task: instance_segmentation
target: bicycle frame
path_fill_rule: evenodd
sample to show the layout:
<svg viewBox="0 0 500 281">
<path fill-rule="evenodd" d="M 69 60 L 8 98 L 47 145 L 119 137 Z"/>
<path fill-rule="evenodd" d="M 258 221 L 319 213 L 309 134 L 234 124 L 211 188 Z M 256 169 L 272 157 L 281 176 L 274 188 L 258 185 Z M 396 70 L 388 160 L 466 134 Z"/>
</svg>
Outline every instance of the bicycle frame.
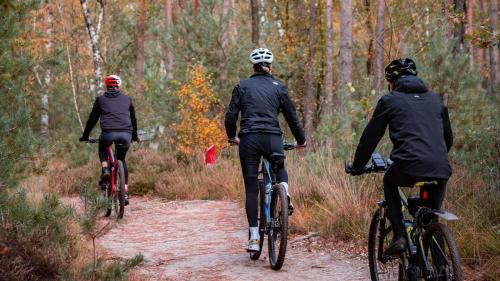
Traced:
<svg viewBox="0 0 500 281">
<path fill-rule="evenodd" d="M 110 187 L 111 193 L 112 195 L 115 191 L 115 178 L 118 161 L 115 159 L 113 151 L 113 147 L 112 144 L 107 147 L 107 152 L 108 158 L 107 160 L 110 166 L 111 177 L 110 178 Z"/>
<path fill-rule="evenodd" d="M 263 174 L 263 179 L 261 179 L 263 182 L 262 189 L 259 191 L 262 192 L 264 198 L 262 207 L 265 220 L 265 229 L 266 233 L 268 229 L 268 225 L 271 220 L 270 208 L 271 200 L 272 186 L 276 183 L 275 176 L 271 168 L 271 163 L 265 158 L 263 158 L 262 165 L 262 169 L 261 173 Z"/>
</svg>

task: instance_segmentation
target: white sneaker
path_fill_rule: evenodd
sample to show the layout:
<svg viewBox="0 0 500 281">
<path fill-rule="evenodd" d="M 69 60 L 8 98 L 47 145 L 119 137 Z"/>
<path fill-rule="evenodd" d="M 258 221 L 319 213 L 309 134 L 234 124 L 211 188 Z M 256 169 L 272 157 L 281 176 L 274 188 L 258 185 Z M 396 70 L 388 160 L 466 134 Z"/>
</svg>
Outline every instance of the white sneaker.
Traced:
<svg viewBox="0 0 500 281">
<path fill-rule="evenodd" d="M 248 252 L 258 252 L 260 249 L 259 240 L 257 239 L 252 239 L 250 240 L 249 241 L 246 249 L 247 251 Z"/>
</svg>

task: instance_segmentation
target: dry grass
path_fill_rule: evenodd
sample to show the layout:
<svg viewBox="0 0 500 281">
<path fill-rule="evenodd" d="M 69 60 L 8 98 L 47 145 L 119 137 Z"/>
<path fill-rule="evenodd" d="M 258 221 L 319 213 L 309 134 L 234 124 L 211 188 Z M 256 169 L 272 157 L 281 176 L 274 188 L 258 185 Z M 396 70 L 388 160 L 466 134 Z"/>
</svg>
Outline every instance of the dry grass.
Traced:
<svg viewBox="0 0 500 281">
<path fill-rule="evenodd" d="M 290 181 L 290 189 L 297 210 L 291 218 L 291 231 L 298 233 L 306 233 L 310 231 L 318 231 L 324 236 L 361 243 L 366 241 L 370 217 L 376 206 L 376 202 L 383 198 L 381 184 L 383 175 L 367 175 L 359 177 L 348 177 L 343 170 L 343 162 L 319 155 L 311 154 L 305 156 L 295 152 L 288 154 L 287 165 Z M 242 201 L 244 197 L 244 190 L 239 162 L 236 156 L 218 159 L 217 164 L 208 167 L 199 163 L 181 164 L 172 156 L 144 149 L 130 152 L 128 159 L 130 174 L 129 192 L 133 195 L 156 195 L 173 200 L 210 199 L 237 200 Z M 493 280 L 499 278 L 500 258 L 500 239 L 498 239 L 500 202 L 499 189 L 490 187 L 477 176 L 473 176 L 464 169 L 456 167 L 453 175 L 449 182 L 444 208 L 460 216 L 462 220 L 449 224 L 460 248 L 464 263 L 473 268 L 479 268 L 486 273 L 482 278 Z M 82 181 L 97 181 L 98 165 L 96 163 L 70 169 L 61 164 L 50 172 L 49 189 L 58 191 L 63 194 L 74 193 Z"/>
</svg>

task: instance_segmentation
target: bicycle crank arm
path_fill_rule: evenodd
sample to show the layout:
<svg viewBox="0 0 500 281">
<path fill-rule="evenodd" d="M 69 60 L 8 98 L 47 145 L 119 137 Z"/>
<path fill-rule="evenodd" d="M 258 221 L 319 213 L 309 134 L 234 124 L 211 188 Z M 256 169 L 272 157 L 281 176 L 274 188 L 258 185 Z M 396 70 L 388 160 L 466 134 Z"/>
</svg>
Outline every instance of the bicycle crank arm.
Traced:
<svg viewBox="0 0 500 281">
<path fill-rule="evenodd" d="M 439 210 L 432 210 L 432 214 L 433 213 L 439 217 L 447 221 L 450 221 L 459 220 L 459 217 L 458 217 L 454 214 L 450 212 Z"/>
</svg>

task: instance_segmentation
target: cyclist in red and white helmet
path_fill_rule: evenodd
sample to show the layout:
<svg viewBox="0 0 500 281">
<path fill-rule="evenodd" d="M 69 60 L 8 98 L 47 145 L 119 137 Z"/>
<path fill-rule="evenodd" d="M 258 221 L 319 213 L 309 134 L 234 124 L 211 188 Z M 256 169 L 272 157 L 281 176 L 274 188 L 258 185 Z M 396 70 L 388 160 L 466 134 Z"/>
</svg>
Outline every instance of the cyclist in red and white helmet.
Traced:
<svg viewBox="0 0 500 281">
<path fill-rule="evenodd" d="M 101 134 L 99 140 L 99 157 L 102 168 L 102 172 L 100 184 L 102 188 L 105 182 L 109 179 L 110 173 L 107 161 L 107 153 L 106 148 L 113 143 L 121 145 L 116 145 L 116 158 L 122 161 L 124 166 L 125 174 L 126 204 L 128 204 L 128 171 L 125 157 L 130 145 L 131 141 L 139 141 L 137 133 L 137 125 L 134 108 L 131 97 L 124 95 L 120 89 L 122 82 L 121 78 L 116 75 L 109 75 L 103 80 L 107 91 L 102 95 L 98 96 L 95 101 L 84 131 L 80 141 L 88 141 L 90 133 L 100 118 Z"/>
</svg>

